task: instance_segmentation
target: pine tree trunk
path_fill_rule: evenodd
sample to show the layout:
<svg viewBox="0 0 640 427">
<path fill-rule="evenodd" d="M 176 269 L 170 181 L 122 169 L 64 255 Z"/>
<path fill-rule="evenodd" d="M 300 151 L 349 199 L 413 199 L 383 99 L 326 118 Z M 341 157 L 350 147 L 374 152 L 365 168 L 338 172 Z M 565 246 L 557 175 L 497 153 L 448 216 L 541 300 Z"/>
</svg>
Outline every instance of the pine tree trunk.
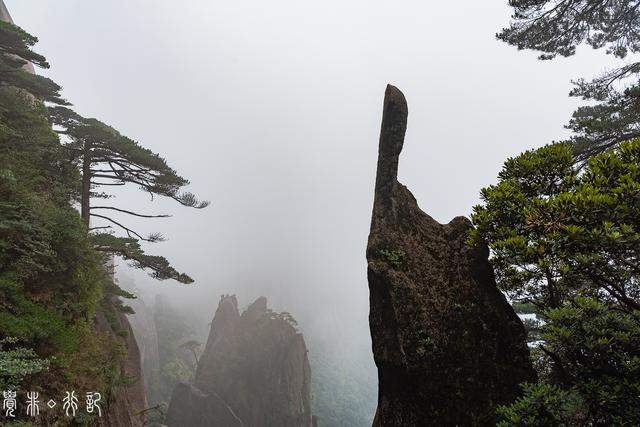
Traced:
<svg viewBox="0 0 640 427">
<path fill-rule="evenodd" d="M 91 179 L 91 146 L 88 140 L 84 145 L 83 161 L 82 168 L 82 183 L 81 206 L 81 217 L 83 222 L 88 230 L 90 226 L 90 201 Z"/>
</svg>

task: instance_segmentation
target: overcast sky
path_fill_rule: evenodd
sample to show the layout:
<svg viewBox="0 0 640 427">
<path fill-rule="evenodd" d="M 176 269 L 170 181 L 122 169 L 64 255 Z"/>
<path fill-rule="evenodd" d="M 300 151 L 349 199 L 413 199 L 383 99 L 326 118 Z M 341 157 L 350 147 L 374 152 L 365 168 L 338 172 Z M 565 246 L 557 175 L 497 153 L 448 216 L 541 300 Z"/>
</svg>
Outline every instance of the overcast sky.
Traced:
<svg viewBox="0 0 640 427">
<path fill-rule="evenodd" d="M 144 232 L 162 231 L 170 240 L 152 247 L 198 281 L 178 295 L 214 309 L 219 294 L 239 292 L 242 305 L 263 293 L 302 321 L 302 330 L 317 328 L 329 317 L 339 323 L 348 322 L 366 334 L 368 302 L 365 250 L 370 220 L 382 102 L 385 86 L 389 81 L 405 92 L 409 105 L 409 126 L 400 165 L 400 180 L 411 189 L 424 210 L 442 223 L 470 212 L 481 187 L 493 183 L 505 158 L 564 136 L 563 127 L 577 103 L 567 97 L 572 79 L 602 72 L 606 59 L 602 53 L 582 49 L 576 57 L 548 62 L 537 61 L 534 53 L 521 52 L 495 40 L 494 34 L 509 22 L 507 0 L 481 1 L 275 0 L 189 1 L 147 0 L 4 0 L 17 23 L 41 39 L 36 49 L 48 58 L 53 68 L 45 73 L 58 82 L 79 113 L 101 119 L 156 152 L 192 182 L 191 190 L 213 203 L 207 210 L 197 211 L 129 192 L 113 202 L 117 206 L 175 215 L 168 220 L 129 221 Z M 168 291 L 180 288 L 175 283 L 143 284 Z"/>
</svg>

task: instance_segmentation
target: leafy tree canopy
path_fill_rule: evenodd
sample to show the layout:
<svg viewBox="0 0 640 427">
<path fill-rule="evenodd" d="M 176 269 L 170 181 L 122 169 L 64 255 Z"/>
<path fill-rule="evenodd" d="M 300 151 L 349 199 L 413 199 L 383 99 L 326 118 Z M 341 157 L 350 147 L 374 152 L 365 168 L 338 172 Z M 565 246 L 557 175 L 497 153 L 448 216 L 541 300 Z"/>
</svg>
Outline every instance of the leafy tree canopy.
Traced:
<svg viewBox="0 0 640 427">
<path fill-rule="evenodd" d="M 485 204 L 475 207 L 472 218 L 477 227 L 473 234 L 474 238 L 488 242 L 492 250 L 499 284 L 514 299 L 556 309 L 567 299 L 577 295 L 586 295 L 613 300 L 628 310 L 640 308 L 640 292 L 638 288 L 640 248 L 640 140 L 623 143 L 620 149 L 600 155 L 592 159 L 581 175 L 572 166 L 571 148 L 565 144 L 550 145 L 508 160 L 500 174 L 500 183 L 482 190 L 481 196 Z"/>
<path fill-rule="evenodd" d="M 533 304 L 543 322 L 535 331 L 538 341 L 533 351 L 534 363 L 539 373 L 539 383 L 526 386 L 524 397 L 513 404 L 499 409 L 503 425 L 636 425 L 640 413 L 640 139 L 622 143 L 618 148 L 592 157 L 579 173 L 574 167 L 571 147 L 567 144 L 555 144 L 531 151 L 506 161 L 498 183 L 482 190 L 483 204 L 475 207 L 472 219 L 476 227 L 470 237 L 471 241 L 489 244 L 499 287 L 515 301 Z"/>
</svg>

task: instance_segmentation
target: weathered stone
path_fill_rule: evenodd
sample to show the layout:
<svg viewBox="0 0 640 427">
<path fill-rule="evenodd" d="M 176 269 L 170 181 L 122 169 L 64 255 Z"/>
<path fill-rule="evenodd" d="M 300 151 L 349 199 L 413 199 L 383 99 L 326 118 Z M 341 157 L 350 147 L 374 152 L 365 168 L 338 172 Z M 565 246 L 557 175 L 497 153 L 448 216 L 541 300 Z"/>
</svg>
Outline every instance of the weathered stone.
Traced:
<svg viewBox="0 0 640 427">
<path fill-rule="evenodd" d="M 472 224 L 465 218 L 459 216 L 444 226 L 420 210 L 411 192 L 397 181 L 398 158 L 403 146 L 407 122 L 407 105 L 403 94 L 396 87 L 388 86 L 385 95 L 372 220 L 367 252 L 370 299 L 370 324 L 374 356 L 379 376 L 379 397 L 374 426 L 489 425 L 493 422 L 496 405 L 513 400 L 520 393 L 518 384 L 533 377 L 523 324 L 496 286 L 486 247 L 471 247 L 466 244 L 467 233 Z"/>
<path fill-rule="evenodd" d="M 226 403 L 215 394 L 205 394 L 193 385 L 184 383 L 179 383 L 175 388 L 172 395 L 171 402 L 166 421 L 168 426 L 211 426 L 242 427 L 243 423 Z"/>
<path fill-rule="evenodd" d="M 168 414 L 168 426 L 193 426 L 230 425 L 223 421 L 235 417 L 244 426 L 308 427 L 312 425 L 310 405 L 310 370 L 304 338 L 296 329 L 287 314 L 278 314 L 268 310 L 266 298 L 260 297 L 240 315 L 235 296 L 222 296 L 215 314 L 206 346 L 199 362 L 193 386 L 182 385 L 174 392 Z M 208 414 L 195 417 L 188 414 L 195 411 Z"/>
<path fill-rule="evenodd" d="M 112 396 L 103 416 L 97 420 L 96 425 L 108 427 L 140 427 L 146 424 L 146 417 L 143 412 L 147 408 L 139 348 L 126 315 L 122 313 L 117 313 L 117 319 L 119 330 L 124 331 L 124 334 L 118 334 L 107 321 L 103 313 L 98 312 L 95 319 L 94 329 L 99 333 L 105 333 L 121 343 L 126 352 L 120 364 L 122 376 L 128 380 L 112 392 Z"/>
<path fill-rule="evenodd" d="M 158 336 L 154 316 L 154 306 L 148 305 L 143 295 L 137 295 L 137 298 L 127 301 L 129 306 L 134 310 L 134 314 L 127 317 L 129 321 L 139 348 L 142 369 L 147 402 L 153 405 L 160 401 L 157 391 L 155 390 L 159 381 L 160 365 Z"/>
</svg>

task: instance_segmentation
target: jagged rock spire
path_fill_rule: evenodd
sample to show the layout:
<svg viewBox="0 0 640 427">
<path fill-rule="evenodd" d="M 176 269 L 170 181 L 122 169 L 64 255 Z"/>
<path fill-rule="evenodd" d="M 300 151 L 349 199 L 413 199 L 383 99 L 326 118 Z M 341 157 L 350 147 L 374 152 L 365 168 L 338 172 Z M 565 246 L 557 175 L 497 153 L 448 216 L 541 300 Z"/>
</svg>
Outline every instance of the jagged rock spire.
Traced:
<svg viewBox="0 0 640 427">
<path fill-rule="evenodd" d="M 496 286 L 486 247 L 469 247 L 466 238 L 471 225 L 468 219 L 459 216 L 444 226 L 419 209 L 411 192 L 397 181 L 398 159 L 403 146 L 408 112 L 406 101 L 401 91 L 390 85 L 386 89 L 380 138 L 374 204 L 367 253 L 370 300 L 370 324 L 374 357 L 378 369 L 379 397 L 374 426 L 493 425 L 496 405 L 512 401 L 520 392 L 519 384 L 532 379 L 534 374 L 531 366 L 522 323 Z"/>
<path fill-rule="evenodd" d="M 172 427 L 206 427 L 210 426 L 245 427 L 277 426 L 282 427 L 312 427 L 314 423 L 311 413 L 310 369 L 304 337 L 296 329 L 287 313 L 276 313 L 268 309 L 266 297 L 260 297 L 240 315 L 236 296 L 222 295 L 212 322 L 206 347 L 199 360 L 193 384 L 178 384 L 173 393 L 167 416 L 167 426 Z"/>
<path fill-rule="evenodd" d="M 13 21 L 5 4 L 3 0 L 0 0 L 0 19 L 5 22 L 13 23 Z"/>
</svg>

